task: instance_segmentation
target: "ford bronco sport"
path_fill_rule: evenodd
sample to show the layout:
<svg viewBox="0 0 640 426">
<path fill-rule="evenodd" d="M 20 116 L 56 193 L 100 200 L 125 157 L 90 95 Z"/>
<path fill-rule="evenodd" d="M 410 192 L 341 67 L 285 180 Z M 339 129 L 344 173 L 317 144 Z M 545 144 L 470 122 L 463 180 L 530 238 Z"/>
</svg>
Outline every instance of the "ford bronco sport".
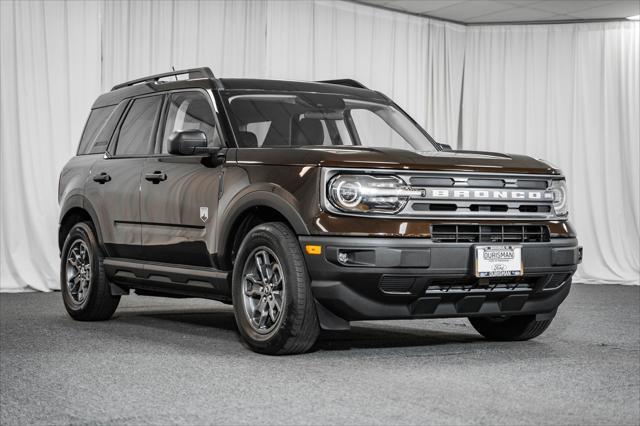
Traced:
<svg viewBox="0 0 640 426">
<path fill-rule="evenodd" d="M 112 316 L 122 296 L 134 291 L 140 295 L 207 298 L 233 304 L 238 329 L 245 343 L 256 352 L 272 354 L 302 353 L 312 348 L 321 330 L 345 330 L 355 320 L 466 317 L 480 334 L 492 340 L 526 340 L 540 335 L 550 324 L 560 303 L 567 297 L 581 253 L 573 227 L 569 224 L 565 180 L 560 171 L 545 162 L 524 156 L 489 152 L 456 151 L 435 141 L 391 99 L 352 80 L 312 82 L 216 78 L 207 67 L 150 76 L 121 84 L 97 98 L 91 109 L 76 155 L 64 166 L 59 183 L 62 298 L 69 315 L 78 321 L 105 320 Z"/>
</svg>

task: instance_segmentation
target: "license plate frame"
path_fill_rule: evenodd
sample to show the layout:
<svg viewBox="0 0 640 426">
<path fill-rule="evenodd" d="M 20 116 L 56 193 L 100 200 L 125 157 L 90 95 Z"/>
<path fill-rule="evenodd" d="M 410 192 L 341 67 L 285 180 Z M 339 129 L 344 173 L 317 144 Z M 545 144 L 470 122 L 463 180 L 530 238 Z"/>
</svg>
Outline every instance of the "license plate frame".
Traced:
<svg viewBox="0 0 640 426">
<path fill-rule="evenodd" d="M 523 275 L 524 270 L 522 256 L 522 245 L 498 244 L 491 244 L 487 245 L 474 245 L 475 263 L 475 277 L 480 278 L 509 277 L 518 277 Z"/>
</svg>

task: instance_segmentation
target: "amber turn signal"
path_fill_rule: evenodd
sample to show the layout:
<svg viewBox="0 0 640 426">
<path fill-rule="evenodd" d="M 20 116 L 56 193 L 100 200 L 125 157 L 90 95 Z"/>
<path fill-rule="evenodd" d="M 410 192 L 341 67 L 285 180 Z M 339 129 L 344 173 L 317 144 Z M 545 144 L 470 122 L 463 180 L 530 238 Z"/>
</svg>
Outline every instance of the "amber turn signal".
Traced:
<svg viewBox="0 0 640 426">
<path fill-rule="evenodd" d="M 322 247 L 319 245 L 306 245 L 306 253 L 310 255 L 320 255 L 322 251 Z"/>
</svg>

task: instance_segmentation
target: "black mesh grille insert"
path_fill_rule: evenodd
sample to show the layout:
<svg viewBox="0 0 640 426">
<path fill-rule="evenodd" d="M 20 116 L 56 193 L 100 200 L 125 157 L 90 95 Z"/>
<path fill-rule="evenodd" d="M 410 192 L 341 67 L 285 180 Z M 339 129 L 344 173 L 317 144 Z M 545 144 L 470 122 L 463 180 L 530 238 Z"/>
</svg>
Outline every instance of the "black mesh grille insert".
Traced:
<svg viewBox="0 0 640 426">
<path fill-rule="evenodd" d="M 467 182 L 468 187 L 487 188 L 501 188 L 505 186 L 504 180 L 500 179 L 482 179 L 470 178 Z"/>
<path fill-rule="evenodd" d="M 431 204 L 425 203 L 414 203 L 412 207 L 414 211 L 456 211 L 457 209 L 456 204 L 432 203 Z"/>
<path fill-rule="evenodd" d="M 551 206 L 545 205 L 537 205 L 531 204 L 533 205 L 522 205 L 519 207 L 519 211 L 524 213 L 528 212 L 533 213 L 550 213 L 551 211 Z"/>
<path fill-rule="evenodd" d="M 379 285 L 380 289 L 385 292 L 390 293 L 405 293 L 409 292 L 417 277 L 410 276 L 384 275 L 381 279 Z"/>
<path fill-rule="evenodd" d="M 520 180 L 520 178 L 517 182 L 517 186 L 520 188 L 527 189 L 546 189 L 547 187 L 547 181 L 543 180 Z"/>
<path fill-rule="evenodd" d="M 550 241 L 549 231 L 547 226 L 541 225 L 477 225 L 440 224 L 431 226 L 432 242 L 461 242 L 474 243 L 478 242 L 497 243 L 540 242 L 546 242 Z"/>
<path fill-rule="evenodd" d="M 411 177 L 410 180 L 411 184 L 415 186 L 425 186 L 430 187 L 428 186 L 445 187 L 450 187 L 454 185 L 454 180 L 450 178 L 426 177 Z"/>
<path fill-rule="evenodd" d="M 488 204 L 472 204 L 469 206 L 469 210 L 475 212 L 506 212 L 508 211 L 508 207 L 507 205 L 503 205 L 495 204 L 494 205 Z"/>
</svg>

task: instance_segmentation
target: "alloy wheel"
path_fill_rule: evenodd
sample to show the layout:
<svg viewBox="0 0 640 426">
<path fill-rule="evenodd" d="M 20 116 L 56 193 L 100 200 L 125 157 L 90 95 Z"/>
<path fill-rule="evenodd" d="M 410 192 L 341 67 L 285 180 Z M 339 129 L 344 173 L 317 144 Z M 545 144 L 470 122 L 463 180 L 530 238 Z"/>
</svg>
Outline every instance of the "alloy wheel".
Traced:
<svg viewBox="0 0 640 426">
<path fill-rule="evenodd" d="M 262 246 L 257 248 L 250 254 L 245 262 L 242 278 L 244 308 L 251 327 L 260 334 L 268 334 L 281 322 L 284 300 L 285 285 L 283 269 L 279 260 L 273 251 L 266 247 Z"/>
<path fill-rule="evenodd" d="M 67 253 L 66 268 L 67 290 L 75 303 L 82 304 L 87 298 L 91 281 L 91 254 L 86 244 L 83 240 L 78 239 L 72 245 Z"/>
</svg>

